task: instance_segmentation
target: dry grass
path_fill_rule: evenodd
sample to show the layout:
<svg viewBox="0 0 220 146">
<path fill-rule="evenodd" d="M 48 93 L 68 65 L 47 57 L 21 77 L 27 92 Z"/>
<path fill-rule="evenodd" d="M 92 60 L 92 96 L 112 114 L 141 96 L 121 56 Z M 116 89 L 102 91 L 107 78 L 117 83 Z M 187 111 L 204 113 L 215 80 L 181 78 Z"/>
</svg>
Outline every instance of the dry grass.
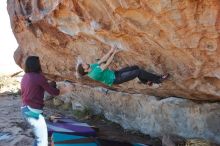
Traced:
<svg viewBox="0 0 220 146">
<path fill-rule="evenodd" d="M 188 141 L 187 139 L 186 146 L 214 146 L 214 144 L 213 144 L 208 141 L 203 140 L 199 139 L 189 139 Z"/>
<path fill-rule="evenodd" d="M 20 91 L 20 83 L 18 79 L 18 77 L 11 77 L 7 75 L 0 75 L 0 95 L 10 95 L 15 94 L 15 95 L 19 93 Z"/>
</svg>

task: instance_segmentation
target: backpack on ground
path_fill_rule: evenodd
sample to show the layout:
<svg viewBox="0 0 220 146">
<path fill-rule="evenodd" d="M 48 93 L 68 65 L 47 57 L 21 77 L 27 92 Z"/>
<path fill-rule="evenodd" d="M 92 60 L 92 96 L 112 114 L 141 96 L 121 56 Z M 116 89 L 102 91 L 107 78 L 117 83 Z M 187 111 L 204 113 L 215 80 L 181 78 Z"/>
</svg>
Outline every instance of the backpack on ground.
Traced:
<svg viewBox="0 0 220 146">
<path fill-rule="evenodd" d="M 84 123 L 78 122 L 72 119 L 68 118 L 56 118 L 56 120 L 46 120 L 47 127 L 48 131 L 48 135 L 51 136 L 53 132 L 66 133 L 75 133 L 76 135 L 89 136 L 95 136 L 97 128 L 95 130 L 95 128 L 91 126 L 86 123 Z"/>
</svg>

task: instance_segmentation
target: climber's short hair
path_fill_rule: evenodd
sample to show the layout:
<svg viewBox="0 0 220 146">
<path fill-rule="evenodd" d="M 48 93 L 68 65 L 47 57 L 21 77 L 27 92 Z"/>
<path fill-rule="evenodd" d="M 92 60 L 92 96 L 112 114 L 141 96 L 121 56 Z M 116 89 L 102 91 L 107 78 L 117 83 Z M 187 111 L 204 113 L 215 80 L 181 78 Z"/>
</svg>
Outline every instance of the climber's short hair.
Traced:
<svg viewBox="0 0 220 146">
<path fill-rule="evenodd" d="M 83 63 L 79 64 L 77 70 L 80 75 L 83 76 L 89 73 L 87 71 L 86 73 L 84 69 L 82 64 Z"/>
<path fill-rule="evenodd" d="M 42 72 L 42 71 L 39 58 L 38 56 L 28 56 L 28 57 L 25 62 L 25 68 L 24 66 L 25 73 L 30 73 L 31 72 L 38 73 Z"/>
</svg>

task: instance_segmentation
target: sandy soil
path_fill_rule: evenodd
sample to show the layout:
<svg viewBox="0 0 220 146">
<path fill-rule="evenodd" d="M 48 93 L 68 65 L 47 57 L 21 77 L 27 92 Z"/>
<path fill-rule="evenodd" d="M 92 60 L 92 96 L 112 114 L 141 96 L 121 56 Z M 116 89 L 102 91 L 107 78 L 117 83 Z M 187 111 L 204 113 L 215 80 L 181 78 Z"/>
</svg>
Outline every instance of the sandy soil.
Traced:
<svg viewBox="0 0 220 146">
<path fill-rule="evenodd" d="M 31 131 L 29 127 L 28 129 L 28 126 L 23 120 L 20 113 L 20 97 L 18 96 L 0 96 L 0 141 L 0 146 L 27 146 L 31 145 L 32 141 Z"/>
</svg>

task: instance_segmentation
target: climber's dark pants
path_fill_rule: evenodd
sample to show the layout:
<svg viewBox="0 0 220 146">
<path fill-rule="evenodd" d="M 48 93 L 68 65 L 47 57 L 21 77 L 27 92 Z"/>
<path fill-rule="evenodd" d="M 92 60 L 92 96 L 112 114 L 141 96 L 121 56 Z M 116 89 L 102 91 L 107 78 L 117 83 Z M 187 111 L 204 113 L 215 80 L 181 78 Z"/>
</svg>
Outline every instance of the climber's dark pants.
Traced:
<svg viewBox="0 0 220 146">
<path fill-rule="evenodd" d="M 133 66 L 129 67 L 126 67 L 121 69 L 117 71 L 115 71 L 115 77 L 116 77 L 113 83 L 114 84 L 119 84 L 135 79 L 137 76 L 138 78 L 142 83 L 147 83 L 145 82 L 150 81 L 154 83 L 159 83 L 157 84 L 161 83 L 161 76 L 155 75 L 151 73 L 144 71 L 146 70 L 141 69 L 137 66 Z"/>
</svg>

